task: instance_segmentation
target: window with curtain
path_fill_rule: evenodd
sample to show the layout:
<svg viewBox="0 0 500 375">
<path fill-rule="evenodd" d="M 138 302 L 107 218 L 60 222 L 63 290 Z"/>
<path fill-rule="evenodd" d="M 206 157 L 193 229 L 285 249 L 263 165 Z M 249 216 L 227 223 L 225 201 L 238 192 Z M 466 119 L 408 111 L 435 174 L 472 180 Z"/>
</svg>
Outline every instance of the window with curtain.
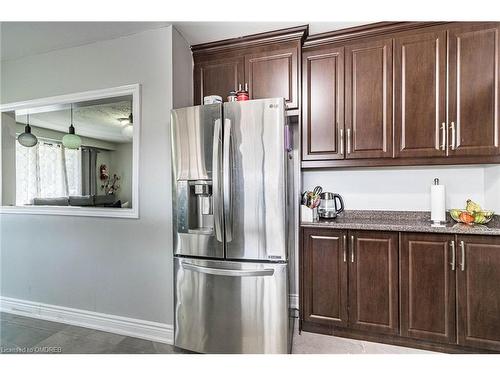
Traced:
<svg viewBox="0 0 500 375">
<path fill-rule="evenodd" d="M 16 204 L 21 205 L 32 204 L 33 198 L 49 198 L 64 197 L 81 194 L 82 180 L 81 172 L 82 168 L 81 155 L 80 150 L 75 150 L 65 149 L 62 144 L 53 142 L 45 142 L 41 140 L 36 146 L 29 148 L 23 146 L 16 142 Z"/>
</svg>

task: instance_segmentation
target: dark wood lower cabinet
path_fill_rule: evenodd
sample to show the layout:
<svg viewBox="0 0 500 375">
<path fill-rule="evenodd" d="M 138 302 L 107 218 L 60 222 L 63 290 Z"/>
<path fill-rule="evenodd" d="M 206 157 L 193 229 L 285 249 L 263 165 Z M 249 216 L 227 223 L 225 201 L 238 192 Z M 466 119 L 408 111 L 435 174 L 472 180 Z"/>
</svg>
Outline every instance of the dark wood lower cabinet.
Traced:
<svg viewBox="0 0 500 375">
<path fill-rule="evenodd" d="M 370 231 L 348 231 L 308 228 L 303 231 L 303 285 L 304 311 L 303 319 L 308 322 L 317 323 L 325 323 L 332 327 L 349 327 L 383 333 L 397 333 L 399 329 L 398 308 L 398 255 L 397 248 L 398 238 L 397 233 L 390 233 Z"/>
<path fill-rule="evenodd" d="M 401 240 L 401 326 L 401 335 L 409 337 L 444 343 L 455 343 L 456 339 L 455 308 L 455 273 L 452 269 L 450 246 L 454 240 L 454 235 L 401 233 Z"/>
<path fill-rule="evenodd" d="M 315 323 L 325 323 L 329 325 L 346 326 L 348 317 L 347 304 L 347 264 L 344 257 L 346 249 L 344 238 L 347 232 L 327 229 L 305 229 L 303 233 L 303 290 L 304 320 Z"/>
<path fill-rule="evenodd" d="M 500 237 L 472 236 L 457 236 L 457 257 L 458 261 L 457 270 L 458 314 L 458 343 L 467 346 L 500 351 Z"/>
<path fill-rule="evenodd" d="M 304 330 L 338 336 L 446 352 L 465 352 L 469 353 L 500 352 L 500 237 L 476 235 L 465 236 L 448 234 L 424 233 L 399 233 L 377 231 L 339 230 L 324 228 L 302 228 L 301 273 L 301 325 Z"/>
<path fill-rule="evenodd" d="M 367 231 L 349 231 L 350 250 L 349 263 L 349 326 L 353 328 L 382 333 L 399 333 L 398 275 L 398 234 L 394 233 Z"/>
</svg>

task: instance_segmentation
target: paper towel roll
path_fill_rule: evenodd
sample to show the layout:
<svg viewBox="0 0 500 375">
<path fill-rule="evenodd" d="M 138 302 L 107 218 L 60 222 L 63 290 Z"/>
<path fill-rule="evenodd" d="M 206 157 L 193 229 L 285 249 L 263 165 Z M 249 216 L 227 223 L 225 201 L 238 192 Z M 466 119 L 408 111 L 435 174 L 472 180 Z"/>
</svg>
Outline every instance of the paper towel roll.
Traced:
<svg viewBox="0 0 500 375">
<path fill-rule="evenodd" d="M 436 222 L 443 222 L 446 220 L 445 209 L 445 185 L 431 185 L 431 221 Z"/>
</svg>

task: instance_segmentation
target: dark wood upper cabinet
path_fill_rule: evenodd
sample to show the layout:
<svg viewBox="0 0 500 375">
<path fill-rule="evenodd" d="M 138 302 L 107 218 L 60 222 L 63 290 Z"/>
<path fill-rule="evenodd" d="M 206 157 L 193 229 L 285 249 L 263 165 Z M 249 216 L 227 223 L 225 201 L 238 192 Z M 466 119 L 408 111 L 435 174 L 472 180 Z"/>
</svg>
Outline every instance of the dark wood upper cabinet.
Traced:
<svg viewBox="0 0 500 375">
<path fill-rule="evenodd" d="M 422 32 L 395 38 L 395 134 L 396 148 L 395 153 L 397 157 L 429 157 L 446 155 L 446 40 L 446 30 L 434 32 L 422 33 Z"/>
<path fill-rule="evenodd" d="M 303 289 L 301 293 L 304 309 L 303 320 L 315 323 L 325 323 L 329 325 L 346 326 L 348 318 L 347 305 L 347 268 L 345 236 L 347 232 L 327 229 L 307 229 L 303 231 L 302 259 L 303 263 Z"/>
<path fill-rule="evenodd" d="M 400 268 L 401 290 L 401 335 L 408 337 L 442 343 L 456 343 L 455 306 L 455 273 L 451 264 L 453 255 L 450 248 L 455 238 L 453 235 L 401 233 L 400 251 L 401 261 Z"/>
<path fill-rule="evenodd" d="M 313 36 L 304 40 L 309 28 L 303 26 L 192 46 L 193 55 L 194 105 L 200 105 L 206 95 L 219 95 L 225 101 L 229 92 L 248 83 L 250 99 L 285 97 L 287 116 L 298 116 L 302 137 L 302 168 L 311 168 L 453 164 L 481 164 L 500 163 L 499 86 L 500 22 L 381 22 Z"/>
<path fill-rule="evenodd" d="M 286 109 L 297 109 L 299 105 L 299 91 L 298 93 L 299 81 L 298 67 L 299 61 L 299 46 L 295 45 L 288 48 L 277 47 L 271 50 L 252 53 L 245 55 L 245 81 L 248 85 L 250 99 L 258 99 L 280 97 L 285 97 Z"/>
<path fill-rule="evenodd" d="M 302 43 L 308 31 L 307 25 L 230 39 L 191 46 L 194 63 L 194 100 L 195 104 L 203 103 L 203 97 L 207 95 L 220 95 L 225 102 L 230 91 L 235 90 L 248 84 L 250 99 L 258 99 L 282 97 L 286 100 L 286 106 L 289 115 L 298 115 L 300 104 L 301 72 L 301 53 Z"/>
<path fill-rule="evenodd" d="M 398 292 L 399 288 L 398 275 L 398 234 L 389 232 L 363 231 L 349 231 L 349 314 L 349 325 L 353 328 L 374 332 L 395 334 L 399 332 L 399 305 Z"/>
<path fill-rule="evenodd" d="M 237 89 L 239 84 L 244 82 L 244 61 L 243 57 L 237 57 L 235 58 L 229 58 L 221 60 L 217 60 L 201 62 L 194 65 L 194 105 L 199 105 L 203 103 L 204 96 L 213 95 L 219 95 L 225 100 L 231 90 Z"/>
<path fill-rule="evenodd" d="M 449 142 L 450 155 L 478 156 L 483 155 L 494 155 L 500 153 L 498 115 L 500 103 L 499 98 L 499 87 L 500 83 L 498 62 L 499 56 L 499 23 L 474 24 L 462 23 L 449 30 Z"/>
<path fill-rule="evenodd" d="M 457 260 L 458 322 L 458 343 L 467 346 L 500 351 L 500 237 L 478 236 L 458 236 Z"/>
<path fill-rule="evenodd" d="M 392 39 L 372 41 L 346 46 L 345 51 L 345 100 L 346 104 L 345 119 L 346 141 L 346 159 L 393 157 L 393 146 L 392 141 L 393 137 L 392 110 L 393 105 L 392 94 Z"/>
<path fill-rule="evenodd" d="M 344 159 L 344 139 L 343 135 L 344 127 L 344 48 L 323 48 L 319 51 L 310 51 L 303 53 L 303 120 L 302 143 L 302 160 L 339 159 Z"/>
</svg>

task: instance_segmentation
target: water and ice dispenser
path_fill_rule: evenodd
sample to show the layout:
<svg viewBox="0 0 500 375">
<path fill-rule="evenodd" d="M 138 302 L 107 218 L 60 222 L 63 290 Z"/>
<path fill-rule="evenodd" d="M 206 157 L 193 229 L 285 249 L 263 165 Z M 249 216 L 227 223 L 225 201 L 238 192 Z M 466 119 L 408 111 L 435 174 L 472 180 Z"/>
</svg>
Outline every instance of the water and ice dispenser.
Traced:
<svg viewBox="0 0 500 375">
<path fill-rule="evenodd" d="M 212 187 L 212 181 L 199 180 L 197 181 L 178 181 L 178 204 L 177 219 L 179 232 L 197 234 L 212 234 L 214 225 Z"/>
</svg>

